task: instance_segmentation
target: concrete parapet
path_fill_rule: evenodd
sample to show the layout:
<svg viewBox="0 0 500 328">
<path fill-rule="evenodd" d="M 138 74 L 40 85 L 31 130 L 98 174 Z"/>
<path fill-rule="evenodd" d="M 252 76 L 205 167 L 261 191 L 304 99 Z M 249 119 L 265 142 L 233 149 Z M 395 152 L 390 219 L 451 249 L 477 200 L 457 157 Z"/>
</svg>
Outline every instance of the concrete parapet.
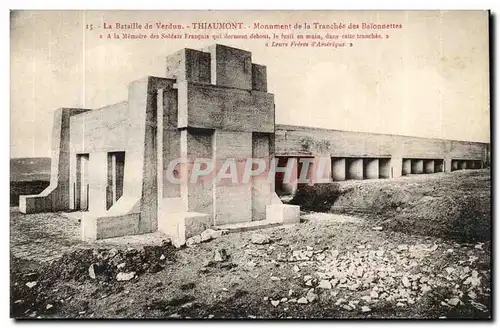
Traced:
<svg viewBox="0 0 500 328">
<path fill-rule="evenodd" d="M 430 159 L 431 160 L 428 159 L 424 160 L 423 159 L 424 173 L 428 174 L 430 173 L 434 173 L 435 171 L 435 164 L 434 160 Z"/>
<path fill-rule="evenodd" d="M 346 159 L 344 158 L 332 158 L 332 177 L 333 181 L 342 181 L 346 180 Z"/>
<path fill-rule="evenodd" d="M 19 199 L 19 210 L 21 213 L 28 214 L 43 212 L 50 212 L 52 209 L 52 199 L 49 197 L 39 194 L 41 195 L 21 195 Z"/>
<path fill-rule="evenodd" d="M 346 168 L 347 166 L 346 175 L 346 179 L 350 179 L 361 180 L 363 179 L 363 159 L 359 158 L 347 158 L 346 161 Z"/>
<path fill-rule="evenodd" d="M 421 174 L 424 172 L 424 168 L 423 161 L 422 159 L 412 159 L 411 162 L 411 173 L 414 174 Z"/>
<path fill-rule="evenodd" d="M 84 213 L 81 223 L 81 236 L 83 241 L 93 241 L 101 239 L 111 238 L 131 235 L 140 234 L 139 227 L 140 213 L 134 213 L 117 216 L 111 216 L 97 217 L 90 213 Z"/>
<path fill-rule="evenodd" d="M 378 179 L 379 177 L 379 160 L 375 158 L 367 158 L 363 159 L 363 178 L 366 179 Z"/>
<path fill-rule="evenodd" d="M 284 224 L 292 224 L 300 222 L 300 206 L 296 205 L 276 204 L 266 205 L 266 219 L 272 222 L 278 222 Z"/>
</svg>

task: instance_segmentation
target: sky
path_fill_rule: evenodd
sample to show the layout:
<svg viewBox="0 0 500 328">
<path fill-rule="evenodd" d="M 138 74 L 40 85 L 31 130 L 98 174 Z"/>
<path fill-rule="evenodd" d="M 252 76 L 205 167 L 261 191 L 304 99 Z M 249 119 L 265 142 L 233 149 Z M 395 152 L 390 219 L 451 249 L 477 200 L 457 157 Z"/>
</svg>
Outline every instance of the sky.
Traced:
<svg viewBox="0 0 500 328">
<path fill-rule="evenodd" d="M 355 131 L 484 142 L 490 142 L 488 15 L 486 11 L 358 11 L 312 12 L 286 11 L 278 12 L 248 11 L 244 12 L 212 11 L 15 11 L 11 13 L 10 131 L 11 157 L 50 157 L 53 112 L 60 107 L 77 107 L 95 109 L 127 99 L 128 83 L 148 75 L 165 76 L 165 56 L 184 48 L 200 49 L 217 41 L 211 40 L 130 40 L 99 38 L 99 34 L 108 35 L 102 26 L 118 23 L 172 23 L 188 25 L 195 22 L 243 22 L 246 27 L 256 22 L 267 24 L 307 23 L 317 22 L 325 24 L 370 22 L 402 24 L 402 28 L 387 31 L 389 38 L 381 40 L 355 40 L 350 48 L 299 48 L 265 47 L 265 40 L 220 40 L 216 42 L 251 51 L 253 62 L 267 66 L 268 91 L 275 95 L 276 123 Z M 253 32 L 248 29 L 243 31 L 230 31 L 233 35 Z M 92 23 L 93 30 L 86 29 Z"/>
</svg>

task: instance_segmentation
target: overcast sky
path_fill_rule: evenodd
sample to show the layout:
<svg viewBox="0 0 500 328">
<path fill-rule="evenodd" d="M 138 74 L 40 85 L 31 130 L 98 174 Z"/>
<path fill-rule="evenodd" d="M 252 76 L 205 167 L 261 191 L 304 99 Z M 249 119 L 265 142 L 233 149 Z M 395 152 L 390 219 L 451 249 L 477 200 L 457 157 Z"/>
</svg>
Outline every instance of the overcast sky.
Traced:
<svg viewBox="0 0 500 328">
<path fill-rule="evenodd" d="M 391 38 L 382 40 L 356 40 L 352 48 L 281 48 L 265 47 L 263 40 L 223 40 L 217 42 L 251 51 L 253 55 L 253 62 L 267 66 L 269 92 L 275 94 L 277 123 L 356 131 L 487 142 L 490 135 L 488 37 L 488 12 L 410 12 L 238 12 L 86 11 L 22 11 L 11 14 L 11 157 L 29 157 L 50 156 L 53 110 L 60 107 L 97 108 L 127 99 L 127 86 L 132 81 L 148 75 L 164 76 L 165 56 L 185 47 L 197 49 L 213 44 L 215 40 L 127 40 L 99 39 L 103 24 L 128 23 L 165 23 L 188 24 L 196 22 L 242 22 L 247 26 L 256 22 L 264 24 L 316 22 L 327 24 L 369 22 L 403 24 L 403 28 L 387 31 Z M 87 23 L 102 27 L 89 31 L 84 29 Z M 248 29 L 239 33 L 250 33 Z"/>
</svg>

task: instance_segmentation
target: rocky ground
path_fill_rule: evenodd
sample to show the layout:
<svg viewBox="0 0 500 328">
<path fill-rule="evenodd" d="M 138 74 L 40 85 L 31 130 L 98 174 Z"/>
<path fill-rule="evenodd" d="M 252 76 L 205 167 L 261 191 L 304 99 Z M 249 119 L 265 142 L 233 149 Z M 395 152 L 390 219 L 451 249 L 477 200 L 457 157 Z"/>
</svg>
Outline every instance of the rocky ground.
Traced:
<svg viewBox="0 0 500 328">
<path fill-rule="evenodd" d="M 458 242 L 452 239 L 396 231 L 371 219 L 326 213 L 303 212 L 301 224 L 237 233 L 206 232 L 187 247 L 176 249 L 159 235 L 144 242 L 136 238 L 131 242 L 107 242 L 90 245 L 77 242 L 78 225 L 55 215 L 20 215 L 14 209 L 11 218 L 11 316 L 18 318 L 215 318 L 441 318 L 491 318 L 490 241 Z M 50 235 L 43 236 L 45 223 L 58 226 Z M 30 240 L 40 240 L 31 248 L 27 247 Z"/>
</svg>

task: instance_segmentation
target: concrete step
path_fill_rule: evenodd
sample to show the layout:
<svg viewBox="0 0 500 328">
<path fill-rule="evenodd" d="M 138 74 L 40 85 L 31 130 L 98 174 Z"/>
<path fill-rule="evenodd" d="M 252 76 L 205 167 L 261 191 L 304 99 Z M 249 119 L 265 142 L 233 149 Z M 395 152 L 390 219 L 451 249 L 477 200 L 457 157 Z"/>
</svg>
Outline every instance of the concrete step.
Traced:
<svg viewBox="0 0 500 328">
<path fill-rule="evenodd" d="M 281 225 L 281 223 L 279 222 L 267 220 L 259 220 L 261 221 L 256 221 L 237 223 L 221 225 L 215 226 L 214 229 L 219 230 L 226 230 L 229 232 L 242 232 L 255 230 L 260 229 L 264 229 L 274 227 Z"/>
</svg>

